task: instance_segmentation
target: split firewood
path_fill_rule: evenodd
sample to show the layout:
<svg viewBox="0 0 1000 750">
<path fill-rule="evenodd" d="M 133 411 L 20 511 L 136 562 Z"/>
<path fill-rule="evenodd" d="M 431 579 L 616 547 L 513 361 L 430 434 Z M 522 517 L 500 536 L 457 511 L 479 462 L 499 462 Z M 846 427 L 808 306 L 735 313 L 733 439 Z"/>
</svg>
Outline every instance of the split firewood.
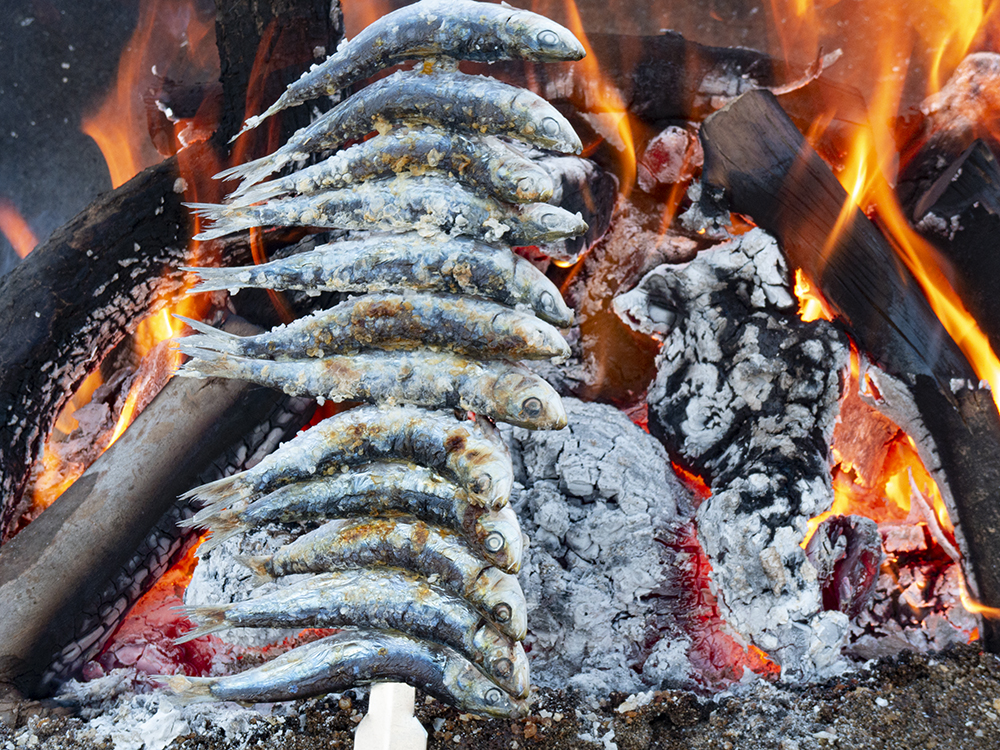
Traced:
<svg viewBox="0 0 1000 750">
<path fill-rule="evenodd" d="M 1000 508 L 1000 486 L 992 479 L 995 466 L 990 457 L 1000 451 L 1000 419 L 970 366 L 931 309 L 918 284 L 878 230 L 858 209 L 844 208 L 849 198 L 830 169 L 807 143 L 770 93 L 753 90 L 707 119 L 701 132 L 705 155 L 703 178 L 705 197 L 720 196 L 726 208 L 750 216 L 755 223 L 777 237 L 790 266 L 801 269 L 820 290 L 839 322 L 880 370 L 869 370 L 880 394 L 879 409 L 907 431 L 915 441 L 922 460 L 937 482 L 959 530 L 964 572 L 972 595 L 990 607 L 1000 606 L 1000 555 L 989 535 L 1000 523 L 988 508 Z M 988 648 L 1000 648 L 984 628 Z"/>
</svg>

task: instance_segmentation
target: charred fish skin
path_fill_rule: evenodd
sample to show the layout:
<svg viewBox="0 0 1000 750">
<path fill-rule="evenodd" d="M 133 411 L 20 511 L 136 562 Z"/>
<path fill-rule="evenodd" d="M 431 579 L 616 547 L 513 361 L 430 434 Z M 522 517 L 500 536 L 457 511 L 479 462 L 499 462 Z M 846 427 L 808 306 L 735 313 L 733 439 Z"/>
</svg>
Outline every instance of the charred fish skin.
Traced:
<svg viewBox="0 0 1000 750">
<path fill-rule="evenodd" d="M 308 252 L 254 266 L 226 268 L 190 267 L 184 269 L 197 274 L 202 280 L 191 292 L 260 287 L 282 290 L 327 291 L 350 293 L 390 291 L 402 288 L 416 291 L 454 293 L 482 297 L 510 307 L 522 306 L 533 310 L 537 316 L 556 326 L 567 327 L 573 324 L 573 311 L 567 306 L 555 285 L 531 263 L 504 248 L 461 237 L 424 238 L 414 233 L 381 235 L 324 245 Z"/>
<path fill-rule="evenodd" d="M 385 130 L 395 124 L 424 125 L 474 134 L 503 136 L 562 153 L 581 153 L 582 143 L 570 124 L 552 105 L 531 92 L 505 84 L 488 77 L 449 72 L 429 74 L 399 71 L 359 91 L 295 134 L 272 154 L 223 171 L 216 177 L 227 180 L 242 179 L 239 190 L 243 190 L 290 163 L 303 159 L 314 153 L 337 149 L 376 130 Z"/>
<path fill-rule="evenodd" d="M 580 234 L 587 230 L 587 224 L 578 216 L 558 207 L 539 203 L 520 205 L 502 203 L 492 198 L 478 195 L 444 177 L 429 174 L 417 176 L 402 174 L 395 177 L 364 182 L 354 187 L 274 200 L 260 205 L 185 204 L 213 224 L 193 239 L 205 241 L 253 227 L 306 225 L 319 227 L 396 232 L 416 231 L 427 236 L 442 234 L 470 236 L 484 241 L 523 245 L 551 242 Z"/>
<path fill-rule="evenodd" d="M 456 295 L 433 293 L 418 294 L 374 293 L 351 298 L 327 310 L 321 310 L 259 335 L 242 337 L 178 316 L 202 334 L 180 339 L 180 350 L 211 349 L 230 354 L 259 359 L 291 360 L 368 349 L 393 350 L 431 347 L 478 359 L 503 358 L 512 360 L 541 359 L 564 361 L 570 354 L 569 345 L 555 328 L 528 313 L 509 309 L 492 302 Z"/>
<path fill-rule="evenodd" d="M 330 522 L 284 546 L 271 556 L 245 559 L 246 563 L 262 576 L 272 578 L 301 573 L 322 573 L 341 569 L 386 566 L 404 569 L 433 580 L 435 584 L 464 597 L 511 638 L 522 641 L 526 632 L 526 601 L 516 577 L 498 570 L 476 555 L 456 532 L 413 519 L 368 518 Z"/>
<path fill-rule="evenodd" d="M 512 719 L 527 714 L 527 708 L 524 702 L 505 692 L 469 661 L 449 647 L 395 633 L 373 630 L 352 630 L 340 633 L 294 649 L 250 670 L 223 677 L 204 677 L 164 676 L 160 678 L 175 692 L 179 701 L 187 703 L 209 701 L 271 702 L 290 700 L 339 691 L 361 684 L 386 681 L 405 682 L 446 703 L 458 706 L 467 712 Z"/>
<path fill-rule="evenodd" d="M 226 605 L 188 608 L 187 614 L 203 625 L 176 640 L 181 643 L 211 632 L 232 627 L 306 627 L 327 628 L 358 627 L 400 631 L 416 637 L 450 646 L 479 666 L 483 672 L 509 693 L 522 698 L 527 696 L 529 687 L 527 659 L 521 646 L 501 633 L 467 602 L 406 571 L 385 568 L 381 569 L 352 569 L 321 574 L 262 596 Z"/>
<path fill-rule="evenodd" d="M 372 23 L 325 61 L 301 76 L 261 115 L 248 118 L 241 133 L 255 127 L 266 118 L 286 108 L 326 95 L 330 95 L 381 70 L 407 60 L 441 56 L 464 60 L 490 62 L 499 60 L 560 61 L 579 60 L 586 54 L 582 46 L 567 29 L 539 15 L 507 6 L 464 0 L 424 0 L 389 13 Z"/>
<path fill-rule="evenodd" d="M 419 129 L 397 129 L 374 137 L 334 154 L 324 161 L 284 177 L 251 186 L 244 191 L 236 190 L 226 201 L 232 205 L 249 205 L 291 194 L 305 195 L 331 189 L 340 189 L 371 179 L 407 172 L 418 174 L 429 172 L 444 173 L 478 193 L 512 203 L 548 202 L 556 187 L 548 172 L 497 138 L 423 128 Z"/>
<path fill-rule="evenodd" d="M 428 469 L 408 463 L 376 463 L 354 471 L 286 485 L 251 503 L 230 507 L 215 505 L 202 509 L 183 525 L 205 527 L 212 530 L 212 537 L 205 541 L 199 551 L 207 552 L 233 534 L 272 523 L 300 524 L 363 516 L 407 515 L 461 532 L 470 546 L 488 562 L 506 573 L 519 572 L 526 543 L 513 509 L 508 505 L 496 511 L 490 511 L 471 502 L 465 490 Z"/>
<path fill-rule="evenodd" d="M 259 497 L 285 484 L 339 471 L 341 467 L 389 459 L 405 459 L 432 469 L 466 489 L 472 502 L 496 510 L 506 505 L 513 485 L 513 471 L 507 446 L 492 425 L 482 418 L 474 421 L 456 419 L 453 414 L 403 407 L 382 408 L 371 406 L 357 408 L 325 419 L 286 443 L 251 469 L 193 489 L 183 496 L 199 498 L 207 503 L 228 502 Z"/>
<path fill-rule="evenodd" d="M 220 377 L 243 380 L 283 390 L 288 395 L 310 396 L 321 400 L 365 402 L 375 404 L 407 404 L 435 409 L 460 409 L 529 429 L 561 429 L 568 419 L 557 392 L 542 378 L 518 363 L 466 359 L 447 352 L 435 352 L 422 349 L 396 352 L 366 351 L 349 355 L 330 355 L 320 358 L 275 361 L 256 359 L 185 345 L 182 350 L 191 357 L 178 374 L 187 377 Z"/>
</svg>

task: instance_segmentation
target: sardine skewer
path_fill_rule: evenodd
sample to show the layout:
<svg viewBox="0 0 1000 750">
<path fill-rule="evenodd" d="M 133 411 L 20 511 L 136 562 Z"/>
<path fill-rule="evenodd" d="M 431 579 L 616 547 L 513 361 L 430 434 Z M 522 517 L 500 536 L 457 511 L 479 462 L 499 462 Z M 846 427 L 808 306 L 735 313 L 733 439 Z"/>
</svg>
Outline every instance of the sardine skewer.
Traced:
<svg viewBox="0 0 1000 750">
<path fill-rule="evenodd" d="M 517 59 L 537 61 L 579 60 L 586 54 L 581 44 L 569 31 L 543 16 L 506 5 L 458 0 L 422 0 L 381 17 L 339 48 L 335 54 L 300 77 L 263 114 L 248 118 L 241 132 L 254 128 L 270 116 L 284 109 L 324 95 L 331 95 L 357 81 L 370 77 L 379 71 L 406 60 L 440 56 L 483 62 Z"/>
<path fill-rule="evenodd" d="M 447 703 L 461 707 L 465 711 L 507 718 L 515 718 L 526 714 L 526 705 L 497 686 L 469 661 L 449 647 L 395 633 L 373 630 L 350 630 L 298 647 L 260 666 L 234 675 L 215 677 L 160 676 L 182 702 L 224 701 L 267 702 L 290 700 L 343 690 L 361 684 L 385 681 L 406 682 Z"/>
<path fill-rule="evenodd" d="M 510 309 L 489 301 L 448 294 L 407 294 L 377 293 L 351 298 L 327 310 L 318 311 L 258 335 L 241 337 L 177 315 L 201 334 L 179 340 L 180 350 L 209 349 L 252 358 L 281 360 L 323 356 L 363 349 L 396 350 L 423 347 L 443 349 L 477 359 L 503 358 L 511 360 L 540 359 L 565 360 L 570 354 L 569 345 L 556 329 L 531 314 Z"/>
<path fill-rule="evenodd" d="M 483 297 L 511 307 L 526 306 L 541 318 L 557 326 L 566 327 L 573 323 L 573 314 L 552 282 L 528 261 L 514 254 L 507 248 L 493 246 L 465 237 L 424 238 L 414 233 L 379 235 L 320 246 L 311 251 L 253 266 L 222 268 L 186 268 L 199 275 L 201 281 L 191 292 L 258 287 L 282 290 L 327 291 L 351 293 L 389 291 L 404 289 L 433 292 L 445 292 Z"/>
<path fill-rule="evenodd" d="M 500 571 L 475 554 L 457 532 L 428 524 L 412 518 L 363 518 L 332 521 L 280 548 L 271 556 L 241 558 L 263 580 L 299 573 L 322 573 L 336 570 L 385 566 L 404 569 L 429 579 L 437 585 L 462 596 L 492 621 L 503 632 L 516 640 L 523 640 L 526 633 L 526 601 L 516 577 Z"/>
<path fill-rule="evenodd" d="M 350 626 L 398 631 L 455 648 L 510 694 L 522 698 L 528 696 L 529 670 L 523 647 L 502 633 L 467 602 L 411 573 L 393 568 L 344 570 L 316 575 L 290 586 L 250 599 L 230 604 L 187 607 L 187 616 L 203 624 L 175 640 L 179 644 L 209 633 L 233 627 L 283 627 L 338 628 Z"/>
<path fill-rule="evenodd" d="M 336 402 L 353 401 L 381 404 L 407 404 L 435 409 L 460 409 L 529 429 L 559 429 L 566 424 L 566 414 L 557 392 L 542 378 L 519 363 L 466 359 L 448 352 L 434 352 L 423 349 L 397 352 L 366 351 L 348 355 L 330 355 L 320 358 L 275 361 L 248 358 L 186 345 L 181 350 L 192 357 L 177 374 L 188 377 L 221 377 L 244 380 L 283 390 L 288 395 L 308 396 Z"/>
<path fill-rule="evenodd" d="M 295 133 L 287 142 L 269 155 L 225 170 L 215 176 L 220 180 L 242 179 L 240 191 L 291 163 L 318 152 L 334 150 L 375 130 L 386 131 L 395 124 L 426 125 L 475 134 L 504 136 L 544 148 L 566 153 L 580 153 L 583 145 L 569 122 L 548 102 L 529 91 L 505 84 L 488 77 L 468 75 L 456 72 L 427 74 L 400 71 L 361 90 Z"/>
<path fill-rule="evenodd" d="M 549 242 L 584 233 L 588 227 L 582 218 L 559 207 L 541 203 L 523 204 L 504 204 L 492 198 L 477 195 L 444 177 L 429 174 L 420 176 L 404 175 L 361 183 L 357 186 L 308 195 L 276 199 L 260 205 L 249 206 L 218 204 L 186 204 L 213 225 L 193 238 L 203 242 L 256 226 L 290 226 L 294 225 L 397 232 L 417 231 L 430 237 L 440 234 L 465 235 L 490 242 L 502 241 L 512 245 L 528 245 Z"/>
<path fill-rule="evenodd" d="M 183 496 L 198 498 L 207 503 L 232 502 L 260 497 L 282 485 L 340 471 L 341 467 L 389 459 L 409 460 L 432 469 L 466 489 L 472 502 L 497 510 L 507 503 L 513 483 L 513 473 L 508 449 L 494 427 L 484 420 L 458 420 L 452 414 L 405 407 L 382 408 L 370 406 L 357 408 L 326 419 L 286 443 L 251 469 L 195 488 Z"/>
<path fill-rule="evenodd" d="M 213 505 L 202 509 L 181 525 L 211 528 L 212 536 L 201 544 L 199 552 L 207 552 L 234 534 L 271 523 L 302 524 L 352 517 L 403 514 L 461 532 L 470 546 L 488 562 L 507 573 L 518 573 L 526 543 L 515 514 L 509 505 L 493 512 L 471 503 L 465 490 L 428 469 L 407 463 L 377 463 L 348 472 L 286 485 L 249 504 L 240 503 L 233 507 Z"/>
<path fill-rule="evenodd" d="M 306 195 L 326 190 L 343 188 L 372 179 L 405 172 L 419 174 L 427 172 L 444 173 L 478 193 L 512 203 L 547 202 L 553 195 L 555 185 L 548 172 L 498 138 L 424 128 L 420 129 L 396 129 L 386 134 L 376 136 L 334 154 L 324 161 L 284 177 L 239 189 L 229 195 L 227 202 L 232 205 L 248 205 L 290 194 Z"/>
</svg>

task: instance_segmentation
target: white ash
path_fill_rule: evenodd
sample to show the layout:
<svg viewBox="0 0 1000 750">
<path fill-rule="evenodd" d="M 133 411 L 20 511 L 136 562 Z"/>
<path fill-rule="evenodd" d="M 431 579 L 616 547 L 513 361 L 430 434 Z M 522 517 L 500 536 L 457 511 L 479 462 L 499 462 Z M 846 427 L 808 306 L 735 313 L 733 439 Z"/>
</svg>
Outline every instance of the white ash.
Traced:
<svg viewBox="0 0 1000 750">
<path fill-rule="evenodd" d="M 713 567 L 712 577 L 723 617 L 736 631 L 780 664 L 787 678 L 821 678 L 844 669 L 841 651 L 848 623 L 844 613 L 823 611 L 816 571 L 800 546 L 808 520 L 830 507 L 833 497 L 827 451 L 839 406 L 841 373 L 849 358 L 844 337 L 826 322 L 803 323 L 796 315 L 783 257 L 773 239 L 757 228 L 739 238 L 710 249 L 683 267 L 661 266 L 647 275 L 635 290 L 615 299 L 615 309 L 625 322 L 664 341 L 648 396 L 650 430 L 710 479 L 713 494 L 697 511 L 698 535 Z"/>
<path fill-rule="evenodd" d="M 188 607 L 230 603 L 264 595 L 298 582 L 310 576 L 305 574 L 283 576 L 273 581 L 257 581 L 254 573 L 240 561 L 241 557 L 274 554 L 279 548 L 292 540 L 293 535 L 281 527 L 273 525 L 228 539 L 199 561 L 185 592 L 185 603 Z M 297 635 L 302 628 L 230 628 L 214 633 L 224 642 L 245 647 L 262 647 L 275 644 Z"/>
<path fill-rule="evenodd" d="M 570 425 L 562 431 L 533 432 L 518 428 L 503 430 L 512 450 L 516 481 L 511 501 L 531 542 L 520 577 L 528 601 L 528 647 L 533 681 L 538 686 L 572 687 L 594 696 L 617 690 L 631 693 L 658 686 L 667 680 L 690 682 L 693 677 L 685 641 L 660 641 L 656 658 L 645 658 L 641 645 L 650 637 L 652 612 L 646 599 L 669 574 L 669 562 L 656 539 L 658 530 L 679 525 L 690 518 L 689 498 L 675 477 L 663 447 L 615 408 L 568 398 L 564 400 Z"/>
<path fill-rule="evenodd" d="M 101 678 L 84 683 L 73 680 L 63 685 L 57 699 L 75 708 L 80 718 L 88 723 L 74 731 L 77 741 L 88 739 L 97 747 L 108 743 L 116 750 L 164 750 L 179 737 L 191 734 L 223 740 L 241 740 L 251 735 L 254 726 L 260 722 L 262 714 L 271 714 L 270 720 L 298 727 L 299 719 L 294 714 L 295 704 L 260 704 L 245 708 L 231 702 L 182 705 L 164 691 L 136 692 L 137 685 L 144 685 L 149 690 L 151 678 L 136 674 L 134 670 L 121 669 Z"/>
</svg>

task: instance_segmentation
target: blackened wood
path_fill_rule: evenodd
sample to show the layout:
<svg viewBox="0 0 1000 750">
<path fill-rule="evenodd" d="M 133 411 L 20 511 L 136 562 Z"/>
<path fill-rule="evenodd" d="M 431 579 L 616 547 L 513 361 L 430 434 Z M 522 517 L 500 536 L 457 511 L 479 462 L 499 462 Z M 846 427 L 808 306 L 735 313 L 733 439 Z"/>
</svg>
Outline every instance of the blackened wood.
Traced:
<svg viewBox="0 0 1000 750">
<path fill-rule="evenodd" d="M 216 0 L 217 17 L 216 31 L 225 101 L 233 104 L 224 111 L 218 134 L 227 140 L 240 130 L 246 116 L 257 114 L 278 98 L 287 85 L 298 78 L 311 64 L 334 52 L 343 35 L 343 21 L 339 0 Z M 282 143 L 294 130 L 309 123 L 311 106 L 292 108 L 274 121 L 283 123 L 282 132 L 275 136 Z M 254 111 L 246 111 L 248 102 Z M 266 137 L 268 128 L 261 128 Z"/>
<path fill-rule="evenodd" d="M 922 373 L 947 386 L 951 378 L 975 378 L 973 371 L 932 310 L 919 285 L 875 226 L 856 208 L 851 207 L 842 231 L 833 236 L 838 218 L 849 197 L 828 166 L 808 144 L 770 92 L 755 89 L 706 119 L 700 131 L 704 150 L 703 183 L 723 190 L 730 209 L 747 216 L 778 239 L 790 264 L 816 283 L 840 321 L 880 367 L 905 380 Z"/>
<path fill-rule="evenodd" d="M 712 47 L 690 41 L 672 30 L 658 35 L 634 35 L 590 32 L 587 38 L 600 67 L 601 74 L 617 93 L 631 116 L 646 124 L 655 125 L 674 120 L 700 120 L 719 107 L 720 102 L 756 87 L 771 87 L 788 83 L 801 77 L 804 69 L 797 71 L 758 51 L 744 48 Z M 601 87 L 583 63 L 529 63 L 512 61 L 481 65 L 463 64 L 468 68 L 533 90 L 554 102 L 566 101 L 579 111 L 600 109 L 598 97 Z M 784 95 L 792 112 L 809 122 L 819 113 L 834 107 L 838 118 L 858 123 L 865 122 L 863 98 L 856 90 L 834 85 L 820 79 L 797 91 Z"/>
<path fill-rule="evenodd" d="M 989 389 L 961 389 L 952 396 L 957 402 L 957 409 L 928 380 L 918 380 L 914 395 L 922 418 L 929 431 L 937 438 L 936 447 L 944 472 L 948 478 L 959 517 L 959 528 L 964 541 L 962 550 L 972 571 L 971 592 L 980 602 L 994 608 L 1000 607 L 1000 442 L 994 438 L 1000 433 L 1000 420 Z M 994 653 L 1000 653 L 1000 618 L 986 616 L 981 620 L 980 635 L 986 648 Z"/>
<path fill-rule="evenodd" d="M 28 469 L 38 454 L 58 412 L 84 378 L 117 343 L 157 306 L 155 300 L 180 289 L 183 274 L 178 268 L 189 261 L 187 248 L 191 230 L 189 213 L 182 205 L 184 197 L 177 157 L 146 170 L 113 192 L 106 194 L 54 234 L 0 282 L 0 498 L 3 502 L 0 535 L 7 537 L 28 478 Z M 212 153 L 209 146 L 197 144 L 187 156 L 195 161 Z"/>
<path fill-rule="evenodd" d="M 0 681 L 27 695 L 37 695 L 42 687 L 40 681 L 56 655 L 89 624 L 96 627 L 104 615 L 101 598 L 109 579 L 119 573 L 159 519 L 175 503 L 178 495 L 195 485 L 200 473 L 230 447 L 235 437 L 243 435 L 264 418 L 282 394 L 237 381 L 211 379 L 207 381 L 174 378 L 113 446 L 44 513 L 0 550 L 0 597 L 5 601 L 0 622 Z M 92 641 L 83 640 L 82 651 L 106 634 L 91 627 Z"/>
<path fill-rule="evenodd" d="M 951 378 L 978 381 L 964 357 L 938 321 L 915 281 L 871 222 L 853 207 L 845 229 L 831 240 L 847 195 L 829 168 L 810 147 L 768 92 L 752 91 L 706 120 L 701 131 L 705 155 L 703 181 L 722 190 L 731 210 L 746 214 L 778 238 L 791 265 L 800 268 L 816 283 L 839 320 L 873 361 L 900 381 L 913 400 L 943 467 L 936 476 L 956 509 L 965 570 L 986 605 L 1000 607 L 1000 591 L 978 581 L 989 581 L 1000 566 L 1000 545 L 974 542 L 985 528 L 996 528 L 993 511 L 979 515 L 985 507 L 1000 508 L 1000 486 L 994 473 L 1000 453 L 1000 419 L 982 392 L 952 390 Z M 995 637 L 988 647 L 1000 648 Z"/>
<path fill-rule="evenodd" d="M 994 352 L 1000 351 L 1000 297 L 997 293 L 997 285 L 1000 281 L 1000 248 L 997 244 L 1000 233 L 1000 169 L 993 154 L 983 141 L 977 140 L 943 172 L 927 193 L 918 202 L 914 213 L 918 229 L 936 246 L 951 265 L 953 285 L 965 305 L 989 340 Z"/>
</svg>

